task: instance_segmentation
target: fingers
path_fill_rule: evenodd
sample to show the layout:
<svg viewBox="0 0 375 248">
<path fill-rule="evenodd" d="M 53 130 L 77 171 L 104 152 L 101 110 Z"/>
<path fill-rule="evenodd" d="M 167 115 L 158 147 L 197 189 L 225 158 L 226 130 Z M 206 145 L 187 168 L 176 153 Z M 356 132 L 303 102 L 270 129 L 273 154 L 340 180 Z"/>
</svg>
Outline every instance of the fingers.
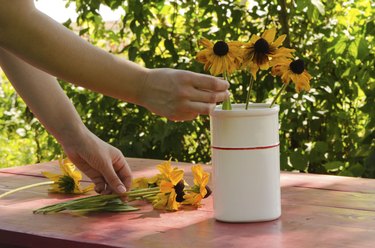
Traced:
<svg viewBox="0 0 375 248">
<path fill-rule="evenodd" d="M 190 100 L 196 102 L 211 103 L 215 103 L 222 102 L 230 97 L 230 95 L 229 91 L 214 92 L 204 91 L 196 89 L 193 89 L 191 93 L 191 95 Z"/>
<path fill-rule="evenodd" d="M 117 175 L 112 165 L 112 161 L 108 161 L 103 165 L 101 167 L 101 171 L 110 189 L 107 190 L 113 191 L 112 190 L 116 193 L 120 195 L 122 195 L 126 193 L 127 189 L 120 179 Z"/>
<path fill-rule="evenodd" d="M 210 105 L 210 103 L 192 102 L 190 104 L 190 109 L 195 112 L 201 114 L 205 115 L 209 115 L 212 112 L 216 105 L 212 103 Z"/>
<path fill-rule="evenodd" d="M 95 191 L 100 194 L 108 194 L 108 189 L 107 184 L 105 181 L 105 180 L 99 172 L 93 168 L 87 163 L 82 161 L 79 163 L 73 161 L 75 164 L 82 172 L 83 173 L 88 176 L 95 185 Z"/>
<path fill-rule="evenodd" d="M 125 187 L 129 190 L 131 186 L 132 180 L 132 175 L 131 170 L 125 158 L 119 150 L 118 152 L 119 154 L 117 159 L 113 161 L 113 167 L 114 167 L 117 174 L 122 183 L 124 183 Z"/>
<path fill-rule="evenodd" d="M 198 89 L 212 91 L 217 92 L 221 91 L 225 91 L 229 88 L 229 84 L 227 81 L 220 78 L 215 77 L 207 75 L 195 73 L 196 77 L 191 77 L 192 82 L 194 87 Z"/>
</svg>

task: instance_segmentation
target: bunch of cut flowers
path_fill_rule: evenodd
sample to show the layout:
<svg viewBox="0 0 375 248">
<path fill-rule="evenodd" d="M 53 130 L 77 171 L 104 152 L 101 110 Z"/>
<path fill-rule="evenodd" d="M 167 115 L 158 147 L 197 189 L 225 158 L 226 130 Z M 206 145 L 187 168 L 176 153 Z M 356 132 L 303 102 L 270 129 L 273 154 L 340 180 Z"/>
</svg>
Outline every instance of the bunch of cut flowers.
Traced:
<svg viewBox="0 0 375 248">
<path fill-rule="evenodd" d="M 304 60 L 294 57 L 295 49 L 286 48 L 282 46 L 286 36 L 285 34 L 276 38 L 276 28 L 272 28 L 267 30 L 260 36 L 253 34 L 248 42 L 230 41 L 226 42 L 221 40 L 214 43 L 205 38 L 199 39 L 199 44 L 205 47 L 203 50 L 198 52 L 196 57 L 197 61 L 204 64 L 204 69 L 214 76 L 221 75 L 225 79 L 230 81 L 230 77 L 235 71 L 244 70 L 249 72 L 250 76 L 249 87 L 248 85 L 245 109 L 248 109 L 251 91 L 257 76 L 258 71 L 271 69 L 271 75 L 281 77 L 283 85 L 274 98 L 270 106 L 271 108 L 290 82 L 294 83 L 297 92 L 310 90 L 310 84 L 311 76 L 306 70 Z M 228 99 L 223 102 L 222 110 L 231 110 L 231 101 Z"/>
<path fill-rule="evenodd" d="M 75 214 L 85 214 L 93 212 L 126 212 L 139 210 L 140 209 L 128 203 L 138 200 L 143 200 L 153 205 L 154 209 L 160 209 L 170 211 L 178 211 L 182 205 L 191 205 L 195 207 L 200 207 L 202 199 L 206 198 L 211 194 L 211 190 L 207 185 L 210 178 L 210 174 L 204 171 L 201 165 L 195 165 L 191 167 L 194 178 L 193 186 L 189 186 L 184 177 L 184 171 L 176 167 L 172 167 L 170 159 L 156 166 L 160 173 L 150 177 L 142 177 L 133 179 L 132 189 L 122 196 L 116 195 L 96 195 L 80 198 L 46 206 L 35 210 L 34 213 L 41 214 L 57 213 L 63 211 Z M 50 191 L 56 193 L 86 193 L 88 189 L 93 189 L 93 185 L 89 185 L 85 190 L 81 189 L 79 181 L 82 177 L 79 171 L 75 170 L 74 165 L 67 159 L 59 163 L 64 173 L 60 175 L 46 172 L 42 173 L 53 181 Z M 127 196 L 127 201 L 125 204 L 120 197 Z"/>
</svg>

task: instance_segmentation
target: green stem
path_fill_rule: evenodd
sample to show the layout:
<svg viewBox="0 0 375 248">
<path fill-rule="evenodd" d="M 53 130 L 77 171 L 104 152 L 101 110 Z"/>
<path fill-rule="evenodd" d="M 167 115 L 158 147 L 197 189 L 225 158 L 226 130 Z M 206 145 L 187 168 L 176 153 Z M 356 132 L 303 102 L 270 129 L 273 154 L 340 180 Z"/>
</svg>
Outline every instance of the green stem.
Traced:
<svg viewBox="0 0 375 248">
<path fill-rule="evenodd" d="M 0 195 L 0 199 L 4 197 L 17 192 L 20 191 L 31 188 L 45 185 L 49 185 L 55 183 L 52 181 L 46 181 L 48 182 L 43 182 L 29 185 L 17 188 L 9 191 Z"/>
<path fill-rule="evenodd" d="M 129 194 L 131 193 L 127 194 L 130 197 L 140 197 L 151 194 L 156 194 L 160 192 L 160 191 L 158 188 L 157 190 L 142 192 L 135 193 Z"/>
<path fill-rule="evenodd" d="M 224 100 L 222 104 L 222 110 L 230 110 L 232 109 L 231 104 L 230 96 L 229 98 Z M 229 78 L 227 74 L 227 73 L 224 72 L 223 75 L 224 79 L 228 81 L 229 83 Z"/>
<path fill-rule="evenodd" d="M 126 193 L 125 194 L 129 195 L 135 193 L 148 192 L 152 191 L 157 190 L 160 188 L 158 187 L 153 187 L 151 188 L 147 188 L 139 189 L 131 190 Z"/>
<path fill-rule="evenodd" d="M 282 87 L 278 92 L 276 96 L 274 98 L 270 106 L 271 109 L 272 107 L 281 94 L 286 88 L 288 85 L 288 83 L 284 83 Z"/>
<path fill-rule="evenodd" d="M 251 92 L 253 87 L 254 81 L 254 79 L 252 75 L 250 75 L 249 86 L 249 88 L 247 92 L 246 102 L 246 106 L 245 109 L 247 110 L 249 105 L 250 97 Z"/>
</svg>

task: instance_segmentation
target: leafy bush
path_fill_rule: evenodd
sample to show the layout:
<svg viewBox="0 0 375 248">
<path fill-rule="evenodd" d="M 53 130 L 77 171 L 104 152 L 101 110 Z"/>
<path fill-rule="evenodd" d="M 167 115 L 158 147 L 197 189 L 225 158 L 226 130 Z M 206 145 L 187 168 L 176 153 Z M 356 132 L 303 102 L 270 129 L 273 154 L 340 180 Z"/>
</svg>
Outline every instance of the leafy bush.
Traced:
<svg viewBox="0 0 375 248">
<path fill-rule="evenodd" d="M 312 90 L 307 94 L 297 94 L 291 86 L 281 99 L 280 123 L 281 157 L 282 169 L 316 173 L 324 173 L 354 176 L 375 177 L 375 122 L 374 113 L 375 83 L 374 58 L 375 8 L 367 0 L 349 1 L 295 1 L 277 0 L 241 5 L 242 1 L 187 0 L 171 1 L 159 0 L 155 1 L 81 0 L 69 0 L 68 3 L 75 3 L 79 15 L 74 26 L 70 20 L 64 24 L 74 29 L 92 43 L 110 52 L 137 62 L 151 68 L 168 67 L 203 72 L 203 67 L 194 60 L 197 49 L 197 40 L 201 37 L 217 40 L 236 40 L 247 41 L 252 34 L 258 34 L 268 27 L 275 26 L 289 37 L 283 44 L 300 52 L 296 54 L 307 62 L 307 69 L 314 77 L 311 82 Z M 87 126 L 102 139 L 121 149 L 126 156 L 165 159 L 172 157 L 181 161 L 210 162 L 209 131 L 209 118 L 203 115 L 191 122 L 172 122 L 152 114 L 143 108 L 89 92 L 68 84 L 61 83 L 74 103 Z M 270 100 L 281 86 L 281 82 L 265 73 L 257 79 L 252 100 L 258 102 Z M 245 90 L 249 80 L 246 75 L 240 74 L 232 78 L 231 91 L 238 102 L 245 102 Z M 113 9 L 122 8 L 126 13 L 118 23 L 104 23 L 98 11 L 101 3 Z M 50 149 L 46 143 L 53 139 L 43 134 L 39 126 L 35 125 L 30 129 L 38 130 L 39 156 L 43 159 L 50 159 L 50 154 L 41 154 L 46 150 L 58 155 L 58 148 Z M 25 127 L 20 115 L 11 124 L 19 127 Z M 34 147 L 32 133 L 27 131 L 30 145 Z M 13 133 L 16 129 L 1 131 L 1 135 Z M 25 106 L 17 106 L 16 111 L 24 111 Z M 0 104 L 4 104 L 8 100 L 2 97 Z"/>
</svg>

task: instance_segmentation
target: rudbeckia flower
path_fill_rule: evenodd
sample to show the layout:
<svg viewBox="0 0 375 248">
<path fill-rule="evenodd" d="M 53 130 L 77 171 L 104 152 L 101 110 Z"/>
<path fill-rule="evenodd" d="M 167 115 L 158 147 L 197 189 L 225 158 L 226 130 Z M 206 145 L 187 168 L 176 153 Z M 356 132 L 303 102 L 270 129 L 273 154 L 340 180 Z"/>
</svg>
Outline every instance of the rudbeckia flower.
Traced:
<svg viewBox="0 0 375 248">
<path fill-rule="evenodd" d="M 206 38 L 199 39 L 199 44 L 205 47 L 202 51 L 198 52 L 196 57 L 197 61 L 204 64 L 204 69 L 210 72 L 210 74 L 215 76 L 221 74 L 225 74 L 229 75 L 239 68 L 242 62 L 242 55 L 241 42 L 233 42 L 217 41 L 215 44 Z"/>
<path fill-rule="evenodd" d="M 162 179 L 162 175 L 161 174 L 157 174 L 157 175 L 148 178 L 146 177 L 142 177 L 133 179 L 132 184 L 132 189 L 144 189 L 158 186 L 160 183 Z"/>
<path fill-rule="evenodd" d="M 207 185 L 210 177 L 209 173 L 205 172 L 201 166 L 199 165 L 194 165 L 193 167 L 192 165 L 192 170 L 194 178 L 194 185 L 189 193 L 184 196 L 185 202 L 184 200 L 183 204 L 189 204 L 195 206 L 200 206 L 200 203 L 202 199 L 208 197 L 211 193 L 211 191 Z"/>
<path fill-rule="evenodd" d="M 157 166 L 159 170 L 164 178 L 160 181 L 160 192 L 157 196 L 156 200 L 154 200 L 153 204 L 154 208 L 160 209 L 164 206 L 167 210 L 172 211 L 178 210 L 179 206 L 179 201 L 182 201 L 182 196 L 180 196 L 184 194 L 183 188 L 184 190 L 184 183 L 183 179 L 184 171 L 177 168 L 172 168 L 169 160 Z"/>
<path fill-rule="evenodd" d="M 300 92 L 301 90 L 308 91 L 310 90 L 310 81 L 312 77 L 307 71 L 304 64 L 303 60 L 299 59 L 295 60 L 294 61 L 290 59 L 280 58 L 272 62 L 273 67 L 271 71 L 272 75 L 276 76 L 280 76 L 284 84 L 288 84 L 291 80 L 295 85 L 296 92 Z"/>
<path fill-rule="evenodd" d="M 282 57 L 286 57 L 290 58 L 293 57 L 292 54 L 295 50 L 282 47 L 280 47 L 285 39 L 287 35 L 281 35 L 275 40 L 276 33 L 276 29 L 274 28 L 265 31 L 260 37 L 253 34 L 249 42 L 244 44 L 243 47 L 244 51 L 243 68 L 248 68 L 255 80 L 258 69 L 265 70 L 269 69 L 270 65 L 270 61 L 274 58 Z"/>
<path fill-rule="evenodd" d="M 82 194 L 87 192 L 93 190 L 95 184 L 91 184 L 85 188 L 81 190 L 80 181 L 83 178 L 80 172 L 76 170 L 74 164 L 68 159 L 59 159 L 59 164 L 62 174 L 56 174 L 49 172 L 42 172 L 42 174 L 54 182 L 49 190 L 51 192 L 55 193 L 78 194 Z"/>
<path fill-rule="evenodd" d="M 154 200 L 152 204 L 154 209 L 165 209 L 166 205 L 167 207 L 169 197 L 167 197 L 169 196 L 163 193 L 160 193 L 156 195 L 156 199 Z M 178 206 L 176 206 L 177 208 L 178 210 Z"/>
</svg>

